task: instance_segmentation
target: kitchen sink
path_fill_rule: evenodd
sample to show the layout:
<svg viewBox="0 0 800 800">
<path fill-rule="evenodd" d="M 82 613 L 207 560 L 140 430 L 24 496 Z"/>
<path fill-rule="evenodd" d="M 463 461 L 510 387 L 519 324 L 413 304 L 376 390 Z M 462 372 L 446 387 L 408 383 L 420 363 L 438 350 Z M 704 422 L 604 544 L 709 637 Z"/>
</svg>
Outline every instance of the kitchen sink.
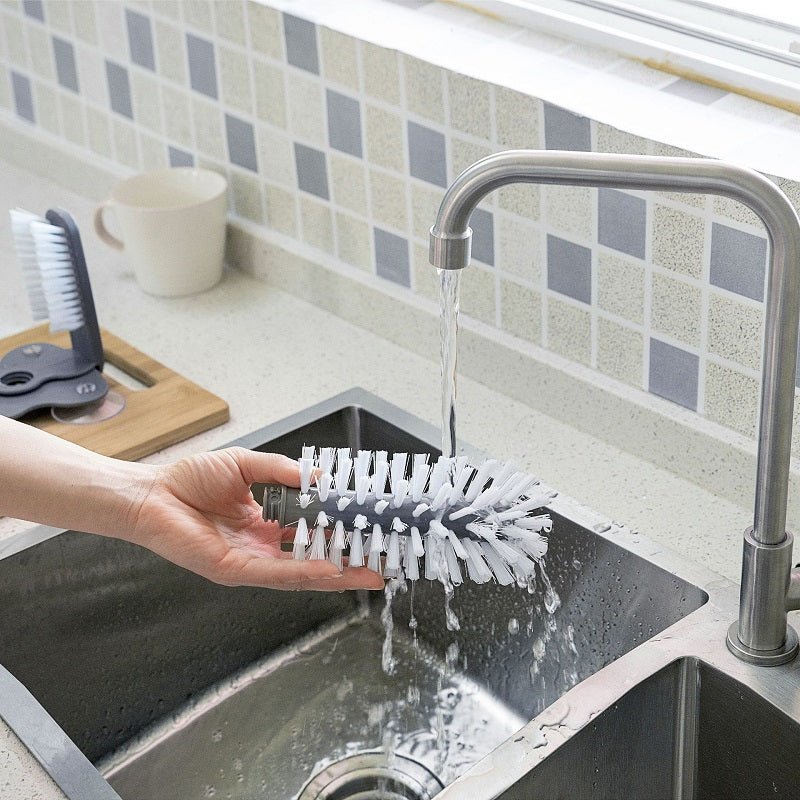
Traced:
<svg viewBox="0 0 800 800">
<path fill-rule="evenodd" d="M 714 723 L 726 697 L 740 696 L 715 667 L 687 659 L 630 670 L 640 652 L 695 631 L 693 620 L 719 616 L 707 603 L 715 578 L 560 495 L 549 507 L 554 523 L 544 567 L 534 587 L 462 584 L 448 605 L 440 583 L 391 584 L 385 593 L 296 593 L 217 586 L 124 541 L 41 527 L 4 541 L 0 549 L 2 675 L 10 688 L 0 696 L 0 715 L 33 751 L 70 798 L 144 800 L 217 797 L 250 800 L 397 798 L 459 797 L 463 780 L 482 787 L 472 797 L 549 797 L 584 785 L 587 797 L 613 797 L 629 776 L 623 771 L 626 753 L 651 760 L 639 778 L 647 789 L 670 787 L 678 751 L 687 760 L 691 735 L 701 744 L 697 763 L 745 763 L 735 752 L 714 756 Z M 297 456 L 303 444 L 437 454 L 438 430 L 374 396 L 354 389 L 239 440 L 234 444 Z M 579 726 L 557 746 L 543 721 L 565 699 L 599 685 L 608 708 L 597 708 L 589 726 Z M 698 728 L 678 730 L 675 715 L 698 707 Z M 700 782 L 705 787 L 714 775 L 711 765 Z M 699 675 L 695 696 L 687 687 Z M 763 710 L 755 703 L 751 721 Z M 57 738 L 56 756 L 47 746 Z"/>
<path fill-rule="evenodd" d="M 709 800 L 752 800 L 756 798 L 796 798 L 800 796 L 797 769 L 800 762 L 800 729 L 796 721 L 744 683 L 697 658 L 678 659 L 642 681 L 587 724 L 502 797 L 582 800 L 588 798 L 703 798 Z"/>
</svg>

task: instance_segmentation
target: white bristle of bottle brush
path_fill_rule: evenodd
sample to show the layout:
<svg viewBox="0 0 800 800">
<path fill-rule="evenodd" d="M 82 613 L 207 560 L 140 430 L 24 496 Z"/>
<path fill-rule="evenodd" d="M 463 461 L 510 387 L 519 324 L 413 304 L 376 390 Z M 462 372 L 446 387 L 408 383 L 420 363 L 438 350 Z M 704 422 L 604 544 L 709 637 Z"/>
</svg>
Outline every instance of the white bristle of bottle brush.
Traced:
<svg viewBox="0 0 800 800">
<path fill-rule="evenodd" d="M 68 245 L 66 232 L 61 228 L 44 221 L 32 221 L 30 227 L 40 271 L 42 288 L 47 305 L 51 332 L 73 331 L 83 326 L 84 322 L 83 306 Z"/>
<path fill-rule="evenodd" d="M 525 583 L 547 551 L 546 533 L 553 528 L 549 515 L 535 512 L 556 496 L 531 476 L 518 472 L 513 464 L 487 460 L 475 467 L 463 456 L 452 458 L 439 457 L 431 469 L 427 455 L 399 453 L 390 457 L 386 451 L 358 451 L 354 459 L 349 448 L 323 448 L 318 452 L 303 448 L 301 472 L 308 474 L 310 462 L 317 471 L 315 499 L 306 504 L 306 514 L 320 512 L 316 519 L 299 526 L 293 554 L 297 558 L 327 558 L 340 565 L 346 541 L 350 543 L 349 562 L 352 566 L 366 566 L 389 577 L 403 575 L 415 581 L 424 570 L 425 577 L 458 586 L 466 577 L 479 584 L 495 580 L 500 584 Z M 330 544 L 325 546 L 324 530 L 334 526 Z"/>
<path fill-rule="evenodd" d="M 301 516 L 298 520 L 293 546 L 293 558 L 296 560 L 305 560 L 306 548 L 309 543 L 308 527 L 305 519 Z"/>
</svg>

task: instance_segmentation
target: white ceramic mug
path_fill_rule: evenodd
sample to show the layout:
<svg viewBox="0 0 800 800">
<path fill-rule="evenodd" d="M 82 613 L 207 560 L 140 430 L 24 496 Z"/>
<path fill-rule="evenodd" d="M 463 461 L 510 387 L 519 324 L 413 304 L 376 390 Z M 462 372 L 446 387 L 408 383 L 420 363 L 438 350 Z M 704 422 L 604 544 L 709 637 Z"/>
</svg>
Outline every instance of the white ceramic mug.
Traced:
<svg viewBox="0 0 800 800">
<path fill-rule="evenodd" d="M 136 175 L 120 182 L 113 187 L 107 200 L 95 209 L 94 227 L 100 239 L 113 248 L 124 251 L 129 257 L 137 280 L 147 293 L 162 296 L 180 296 L 204 291 L 218 283 L 222 276 L 227 208 L 227 181 L 222 175 L 209 170 L 190 167 L 177 167 L 156 170 Z M 114 215 L 121 239 L 115 236 L 106 229 L 105 218 L 108 209 Z"/>
</svg>

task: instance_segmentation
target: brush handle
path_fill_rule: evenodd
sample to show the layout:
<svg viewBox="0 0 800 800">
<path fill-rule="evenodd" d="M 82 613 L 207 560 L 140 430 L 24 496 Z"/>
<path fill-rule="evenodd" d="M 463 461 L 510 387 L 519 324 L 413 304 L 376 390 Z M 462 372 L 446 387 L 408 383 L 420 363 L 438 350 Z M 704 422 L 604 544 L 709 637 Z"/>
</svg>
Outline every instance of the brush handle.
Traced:
<svg viewBox="0 0 800 800">
<path fill-rule="evenodd" d="M 70 214 L 62 209 L 49 209 L 46 215 L 47 221 L 63 230 L 66 237 L 82 307 L 84 321 L 83 326 L 70 333 L 73 348 L 100 371 L 105 363 L 101 337 L 84 253 L 78 228 Z"/>
</svg>

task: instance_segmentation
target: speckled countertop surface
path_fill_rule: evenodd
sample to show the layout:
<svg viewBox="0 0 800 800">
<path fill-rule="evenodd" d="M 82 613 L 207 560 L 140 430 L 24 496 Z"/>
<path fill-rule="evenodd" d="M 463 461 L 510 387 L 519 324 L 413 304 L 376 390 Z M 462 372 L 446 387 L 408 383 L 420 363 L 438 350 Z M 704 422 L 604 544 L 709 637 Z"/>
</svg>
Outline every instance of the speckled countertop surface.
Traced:
<svg viewBox="0 0 800 800">
<path fill-rule="evenodd" d="M 440 407 L 438 353 L 426 360 L 278 289 L 234 271 L 228 271 L 220 285 L 202 295 L 176 299 L 149 297 L 139 289 L 122 256 L 99 243 L 92 229 L 92 202 L 0 161 L 0 197 L 5 208 L 20 206 L 40 214 L 56 204 L 72 212 L 82 232 L 101 326 L 229 402 L 231 421 L 145 459 L 157 463 L 221 445 L 353 386 L 360 386 L 429 422 L 438 424 Z M 579 432 L 472 380 L 459 380 L 458 438 L 499 458 L 511 459 L 561 492 L 699 564 L 738 582 L 742 531 L 751 521 L 752 513 L 588 435 Z M 0 795 L 21 798 L 60 798 L 62 793 L 37 772 L 36 763 L 7 729 L 0 728 Z M 33 325 L 13 251 L 8 221 L 1 220 L 3 290 L 0 294 L 0 336 L 10 335 Z M 0 536 L 12 535 L 30 524 L 0 518 Z"/>
</svg>

